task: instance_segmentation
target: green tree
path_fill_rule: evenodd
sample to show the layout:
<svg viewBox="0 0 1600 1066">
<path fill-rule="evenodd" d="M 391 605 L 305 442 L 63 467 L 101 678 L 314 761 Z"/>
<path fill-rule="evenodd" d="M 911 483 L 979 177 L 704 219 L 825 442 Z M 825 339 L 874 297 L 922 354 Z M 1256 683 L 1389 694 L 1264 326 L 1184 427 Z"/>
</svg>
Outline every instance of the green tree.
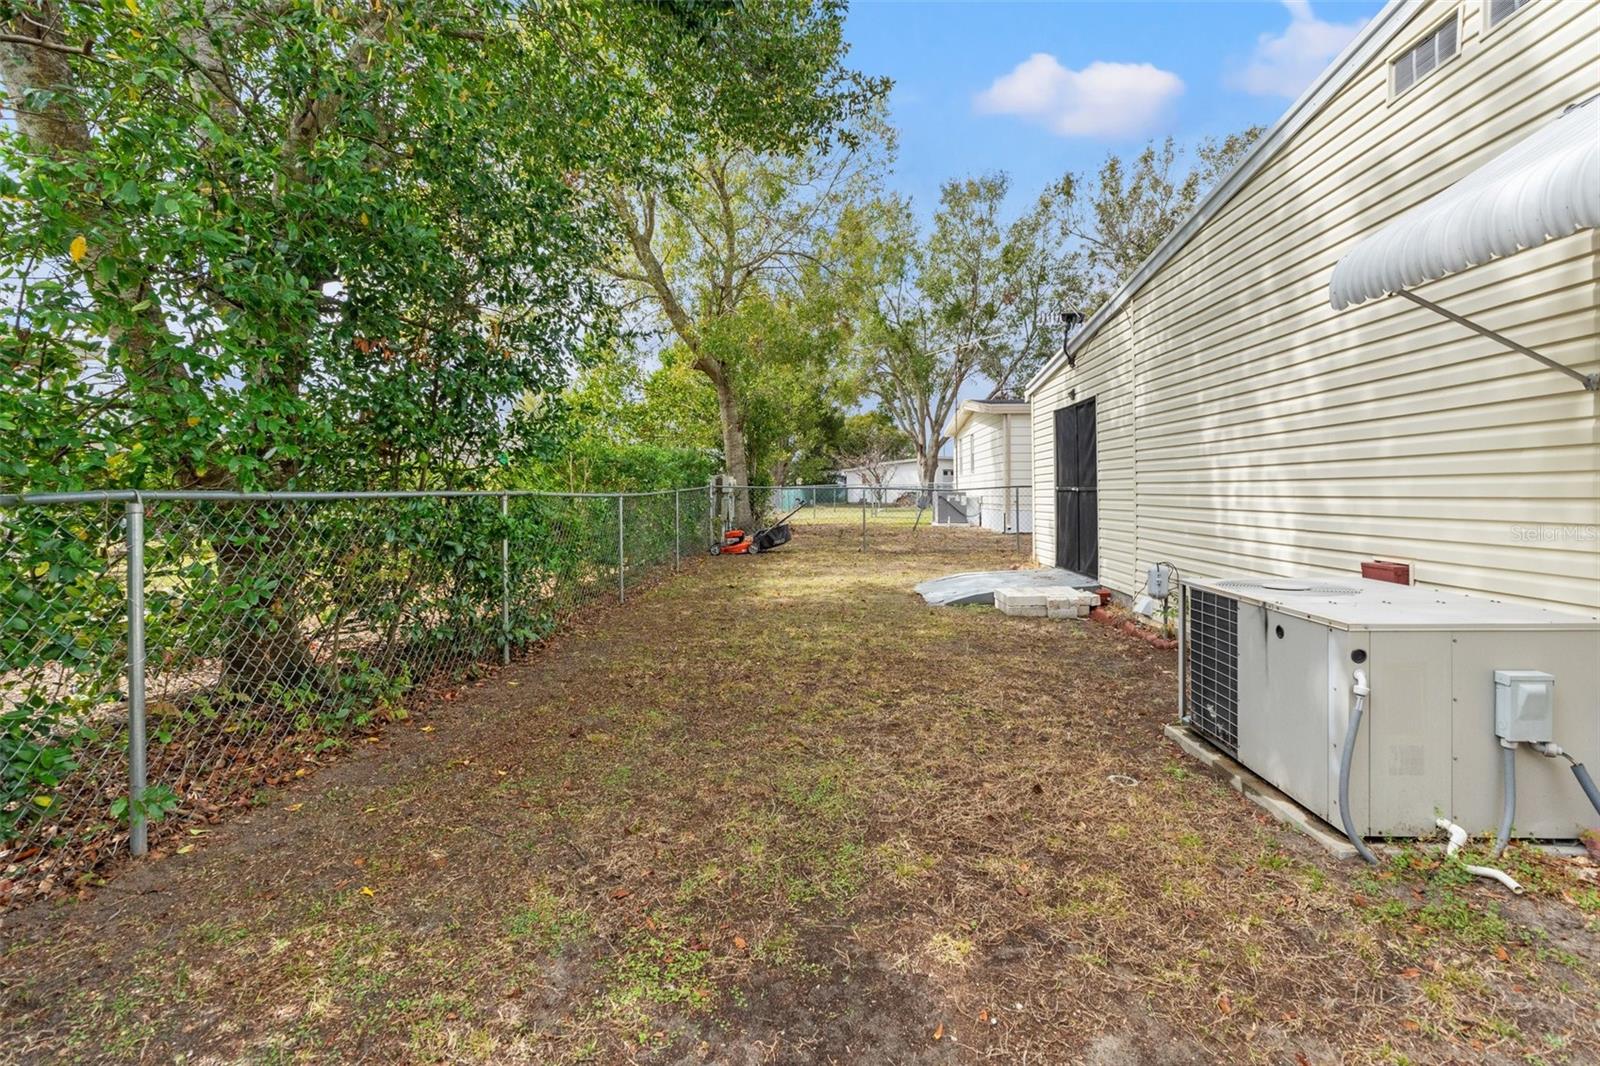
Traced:
<svg viewBox="0 0 1600 1066">
<path fill-rule="evenodd" d="M 692 366 L 692 359 L 680 346 L 666 349 L 660 364 L 644 379 L 641 391 L 643 399 L 638 430 L 641 439 L 658 445 L 688 448 L 716 454 L 720 463 L 721 439 L 716 397 L 708 381 Z"/>
<path fill-rule="evenodd" d="M 825 271 L 834 228 L 842 212 L 869 195 L 890 141 L 875 110 L 886 83 L 856 78 L 841 122 L 800 147 L 785 145 L 773 149 L 708 139 L 690 168 L 688 181 L 670 186 L 617 184 L 607 195 L 626 238 L 610 271 L 656 312 L 716 393 L 725 470 L 736 483 L 751 484 L 755 469 L 749 449 L 749 398 L 740 387 L 751 375 L 739 373 L 730 361 L 734 351 L 755 355 L 752 344 L 729 344 L 729 338 L 751 336 L 737 319 L 748 300 L 791 298 L 803 275 Z M 738 521 L 749 518 L 741 505 Z"/>
<path fill-rule="evenodd" d="M 913 440 L 924 480 L 932 483 L 949 422 L 963 387 L 984 378 L 995 395 L 1019 390 L 1062 341 L 1058 312 L 1092 313 L 1194 208 L 1202 196 L 1237 165 L 1262 132 L 1256 127 L 1224 138 L 1203 140 L 1194 147 L 1192 164 L 1172 139 L 1149 145 L 1130 162 L 1110 154 L 1092 182 L 1070 174 L 1044 190 L 1020 216 L 1005 224 L 1001 214 L 1011 185 L 1003 172 L 946 182 L 927 239 L 918 234 L 909 202 L 884 201 L 844 229 L 866 294 L 861 347 L 872 390 L 898 427 Z"/>
<path fill-rule="evenodd" d="M 516 465 L 507 478 L 519 488 L 577 491 L 645 491 L 705 484 L 716 470 L 715 409 L 703 380 L 666 364 L 647 376 L 633 353 L 624 348 L 610 348 L 593 359 L 559 398 L 529 394 L 519 405 L 529 412 L 545 405 L 560 404 L 561 445 L 550 453 Z"/>
<path fill-rule="evenodd" d="M 1058 240 L 1066 199 L 1060 187 L 1046 189 L 1023 215 L 1006 225 L 999 217 L 1010 186 L 1005 174 L 993 174 L 945 183 L 927 240 L 919 236 L 908 201 L 886 200 L 856 234 L 857 268 L 868 279 L 862 346 L 870 387 L 897 427 L 911 439 L 924 483 L 935 481 L 939 453 L 948 439 L 946 430 L 963 387 L 982 375 L 997 393 L 1018 386 L 1040 365 L 1059 338 L 1050 328 L 1054 311 L 1074 303 L 1082 291 L 1077 257 Z"/>
<path fill-rule="evenodd" d="M 691 153 L 710 143 L 779 147 L 823 141 L 859 87 L 839 68 L 838 7 L 791 0 L 759 5 L 457 0 L 341 5 L 271 0 L 0 0 L 0 69 L 10 123 L 0 128 L 0 269 L 9 310 L 0 343 L 0 482 L 11 491 L 113 487 L 283 488 L 484 485 L 508 464 L 558 447 L 560 404 L 516 408 L 515 397 L 559 391 L 574 365 L 604 344 L 615 316 L 595 269 L 619 237 L 601 189 L 671 186 Z M 278 534 L 246 524 L 212 547 L 230 589 L 256 578 L 254 608 L 227 655 L 229 675 L 243 688 L 267 678 L 316 681 L 311 657 L 292 620 L 293 562 L 261 578 Z M 9 549 L 49 556 L 54 540 L 8 522 Z"/>
<path fill-rule="evenodd" d="M 857 382 L 851 368 L 848 348 L 851 323 L 834 315 L 830 289 L 821 275 L 807 270 L 808 279 L 775 296 L 757 293 L 746 299 L 735 313 L 713 320 L 704 332 L 706 350 L 723 365 L 741 401 L 752 484 L 788 484 L 801 475 L 813 480 L 826 471 L 847 408 L 858 396 Z"/>
<path fill-rule="evenodd" d="M 1203 138 L 1187 153 L 1171 138 L 1149 144 L 1130 161 L 1110 153 L 1093 180 L 1068 175 L 1061 188 L 1069 202 L 1062 234 L 1080 242 L 1090 311 L 1124 283 L 1170 232 L 1191 213 L 1201 198 L 1240 163 L 1264 131 L 1259 125 L 1221 138 Z"/>
<path fill-rule="evenodd" d="M 847 416 L 843 421 L 834 452 L 834 469 L 860 470 L 864 484 L 882 487 L 891 463 L 909 456 L 914 452 L 914 443 L 881 408 Z"/>
<path fill-rule="evenodd" d="M 548 427 L 500 416 L 510 396 L 555 387 L 610 316 L 590 267 L 614 239 L 611 214 L 589 189 L 670 181 L 693 144 L 811 142 L 838 112 L 837 10 L 827 5 L 629 5 L 593 1 L 531 7 L 500 0 L 439 0 L 406 6 L 179 0 L 150 5 L 6 0 L 0 67 L 15 128 L 0 135 L 0 269 L 19 291 L 5 345 L 9 418 L 26 429 L 0 455 L 9 487 L 66 488 L 97 484 L 235 487 L 472 484 L 506 459 L 549 443 Z"/>
</svg>

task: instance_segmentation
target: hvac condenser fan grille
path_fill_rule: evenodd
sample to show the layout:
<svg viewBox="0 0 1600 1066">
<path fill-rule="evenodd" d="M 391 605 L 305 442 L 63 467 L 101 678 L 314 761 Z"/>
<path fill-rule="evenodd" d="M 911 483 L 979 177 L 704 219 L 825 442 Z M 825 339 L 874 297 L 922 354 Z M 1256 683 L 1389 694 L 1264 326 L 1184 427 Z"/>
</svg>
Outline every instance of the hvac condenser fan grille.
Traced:
<svg viewBox="0 0 1600 1066">
<path fill-rule="evenodd" d="M 1232 755 L 1237 753 L 1238 666 L 1237 600 L 1199 589 L 1189 591 L 1185 623 L 1187 638 L 1185 647 L 1186 701 L 1191 726 Z"/>
</svg>

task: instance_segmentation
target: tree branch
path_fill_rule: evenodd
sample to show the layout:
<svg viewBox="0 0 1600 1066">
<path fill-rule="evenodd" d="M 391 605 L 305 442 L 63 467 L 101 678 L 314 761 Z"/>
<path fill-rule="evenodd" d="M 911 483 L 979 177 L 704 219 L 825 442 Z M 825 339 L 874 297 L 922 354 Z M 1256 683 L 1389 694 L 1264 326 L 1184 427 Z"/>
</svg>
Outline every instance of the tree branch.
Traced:
<svg viewBox="0 0 1600 1066">
<path fill-rule="evenodd" d="M 20 34 L 0 32 L 0 42 L 42 49 L 70 56 L 93 58 L 93 39 L 85 39 L 81 46 L 75 46 Z"/>
</svg>

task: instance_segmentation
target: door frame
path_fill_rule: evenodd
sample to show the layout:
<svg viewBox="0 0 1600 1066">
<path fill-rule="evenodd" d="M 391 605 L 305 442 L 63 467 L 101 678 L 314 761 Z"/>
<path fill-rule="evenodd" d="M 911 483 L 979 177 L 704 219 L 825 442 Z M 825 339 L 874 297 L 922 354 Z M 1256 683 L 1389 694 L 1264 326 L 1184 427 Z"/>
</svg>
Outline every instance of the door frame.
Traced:
<svg viewBox="0 0 1600 1066">
<path fill-rule="evenodd" d="M 1096 398 L 1091 397 L 1056 409 L 1053 414 L 1054 484 L 1056 516 L 1055 565 L 1090 578 L 1099 579 L 1098 525 L 1098 443 Z"/>
</svg>

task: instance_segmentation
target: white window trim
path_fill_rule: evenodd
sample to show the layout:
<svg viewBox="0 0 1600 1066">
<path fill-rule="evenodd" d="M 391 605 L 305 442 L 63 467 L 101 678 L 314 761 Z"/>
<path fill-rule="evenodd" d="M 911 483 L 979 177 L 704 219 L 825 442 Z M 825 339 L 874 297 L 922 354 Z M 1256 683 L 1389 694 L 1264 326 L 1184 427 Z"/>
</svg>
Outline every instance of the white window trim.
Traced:
<svg viewBox="0 0 1600 1066">
<path fill-rule="evenodd" d="M 1487 38 L 1492 34 L 1497 32 L 1503 27 L 1516 21 L 1520 15 L 1536 6 L 1537 0 L 1525 4 L 1515 10 L 1508 16 L 1497 23 L 1491 22 L 1491 0 L 1481 0 L 1482 21 L 1481 37 Z"/>
<path fill-rule="evenodd" d="M 1390 106 L 1415 95 L 1421 86 L 1433 82 L 1462 56 L 1466 43 L 1463 37 L 1464 22 L 1459 6 L 1448 17 L 1431 24 L 1427 29 L 1411 38 L 1384 66 L 1384 73 Z M 1409 55 L 1423 40 L 1437 33 L 1452 19 L 1456 24 L 1456 47 L 1452 55 L 1436 66 L 1419 80 L 1415 79 L 1405 90 L 1397 92 L 1395 88 L 1395 68 L 1402 57 Z"/>
</svg>

